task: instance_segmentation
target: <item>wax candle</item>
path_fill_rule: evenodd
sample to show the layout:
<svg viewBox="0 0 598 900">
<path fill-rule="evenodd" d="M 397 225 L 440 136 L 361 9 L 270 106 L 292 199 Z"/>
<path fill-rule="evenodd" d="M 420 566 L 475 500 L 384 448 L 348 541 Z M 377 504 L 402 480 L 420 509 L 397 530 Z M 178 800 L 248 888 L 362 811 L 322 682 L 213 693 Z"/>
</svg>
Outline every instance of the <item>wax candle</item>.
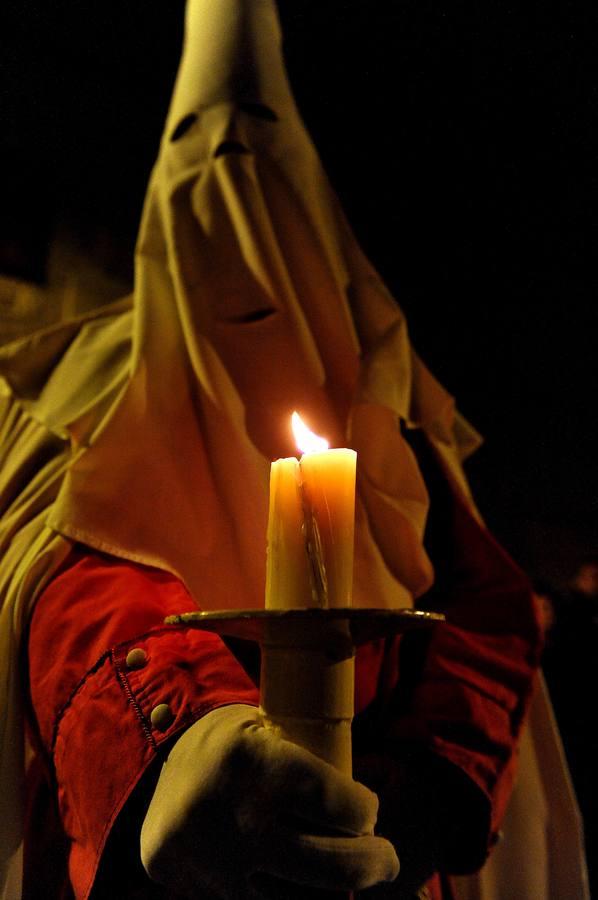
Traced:
<svg viewBox="0 0 598 900">
<path fill-rule="evenodd" d="M 295 457 L 274 461 L 271 466 L 266 589 L 266 608 L 341 607 L 351 605 L 353 560 L 356 452 L 347 448 L 329 449 L 326 441 L 309 431 L 295 412 L 292 418 L 296 442 L 302 455 L 299 461 Z"/>
<path fill-rule="evenodd" d="M 304 452 L 299 461 L 295 457 L 274 461 L 271 469 L 267 559 L 266 608 L 274 610 L 350 606 L 352 581 L 356 453 L 348 449 L 327 449 L 327 443 L 310 432 L 294 413 L 294 429 L 299 449 Z M 276 730 L 280 736 L 299 744 L 347 773 L 351 773 L 351 720 L 353 715 L 354 669 L 353 647 L 346 623 L 337 619 L 318 623 L 293 621 L 290 628 L 284 621 L 275 620 L 267 624 L 263 638 L 260 686 L 260 705 L 266 727 Z"/>
</svg>

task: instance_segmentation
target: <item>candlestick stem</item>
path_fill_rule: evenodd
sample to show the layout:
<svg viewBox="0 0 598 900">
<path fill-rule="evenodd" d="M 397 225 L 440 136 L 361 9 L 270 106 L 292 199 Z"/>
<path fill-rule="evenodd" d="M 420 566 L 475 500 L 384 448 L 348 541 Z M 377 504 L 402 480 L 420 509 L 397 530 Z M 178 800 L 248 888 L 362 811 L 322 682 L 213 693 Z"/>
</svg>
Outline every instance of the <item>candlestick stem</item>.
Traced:
<svg viewBox="0 0 598 900">
<path fill-rule="evenodd" d="M 347 621 L 337 620 L 315 628 L 313 622 L 296 623 L 292 629 L 278 621 L 269 622 L 264 632 L 260 682 L 260 706 L 265 726 L 275 731 L 281 738 L 289 740 L 303 747 L 348 775 L 352 775 L 351 725 L 354 709 L 354 645 Z M 303 894 L 305 900 L 316 900 L 327 897 L 337 900 L 351 900 L 352 893 L 333 893 L 316 891 Z"/>
</svg>

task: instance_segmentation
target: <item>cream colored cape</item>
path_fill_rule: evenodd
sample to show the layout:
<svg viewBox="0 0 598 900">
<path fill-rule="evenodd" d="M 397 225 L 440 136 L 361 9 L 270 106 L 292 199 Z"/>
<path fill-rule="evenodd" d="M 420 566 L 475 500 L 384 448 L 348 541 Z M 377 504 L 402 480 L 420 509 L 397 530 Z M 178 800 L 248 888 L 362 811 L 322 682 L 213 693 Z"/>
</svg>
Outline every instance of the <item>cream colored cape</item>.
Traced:
<svg viewBox="0 0 598 900">
<path fill-rule="evenodd" d="M 417 465 L 398 423 L 425 429 L 456 485 L 471 500 L 459 461 L 479 443 L 476 433 L 455 413 L 454 402 L 412 351 L 403 314 L 359 248 L 335 198 L 294 103 L 283 67 L 278 21 L 273 0 L 189 0 L 183 57 L 158 158 L 148 189 L 137 250 L 134 299 L 9 345 L 1 354 L 4 466 L 0 489 L 4 512 L 0 533 L 6 553 L 0 582 L 3 602 L 0 622 L 2 701 L 10 711 L 2 725 L 3 760 L 0 819 L 0 853 L 11 853 L 19 842 L 18 804 L 14 791 L 22 770 L 16 673 L 19 636 L 36 593 L 73 539 L 123 558 L 166 569 L 181 578 L 202 608 L 263 606 L 269 466 L 272 459 L 294 454 L 288 423 L 292 409 L 299 410 L 313 430 L 329 438 L 333 446 L 353 446 L 359 458 L 354 598 L 356 605 L 407 606 L 432 583 L 433 572 L 421 542 L 429 498 Z"/>
</svg>

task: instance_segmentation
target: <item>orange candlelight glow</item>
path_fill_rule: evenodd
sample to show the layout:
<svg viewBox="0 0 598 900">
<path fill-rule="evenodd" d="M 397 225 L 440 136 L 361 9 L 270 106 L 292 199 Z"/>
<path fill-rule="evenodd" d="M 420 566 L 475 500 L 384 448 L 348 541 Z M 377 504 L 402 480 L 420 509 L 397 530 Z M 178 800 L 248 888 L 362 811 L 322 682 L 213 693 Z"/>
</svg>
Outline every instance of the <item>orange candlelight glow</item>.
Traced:
<svg viewBox="0 0 598 900">
<path fill-rule="evenodd" d="M 291 417 L 291 423 L 293 432 L 298 450 L 303 454 L 319 452 L 328 450 L 329 446 L 329 442 L 325 439 L 313 433 L 305 424 L 298 413 L 294 411 Z"/>
</svg>

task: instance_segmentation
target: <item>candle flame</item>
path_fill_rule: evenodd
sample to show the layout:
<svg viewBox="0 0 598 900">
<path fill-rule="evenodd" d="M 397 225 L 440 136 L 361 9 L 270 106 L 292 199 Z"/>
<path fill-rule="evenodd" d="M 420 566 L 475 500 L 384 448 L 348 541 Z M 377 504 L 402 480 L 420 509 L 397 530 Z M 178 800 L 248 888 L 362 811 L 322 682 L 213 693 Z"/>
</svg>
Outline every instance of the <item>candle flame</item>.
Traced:
<svg viewBox="0 0 598 900">
<path fill-rule="evenodd" d="M 323 451 L 329 449 L 329 442 L 325 439 L 315 434 L 307 428 L 298 413 L 295 410 L 292 414 L 291 421 L 296 444 L 300 452 L 305 454 Z"/>
</svg>

